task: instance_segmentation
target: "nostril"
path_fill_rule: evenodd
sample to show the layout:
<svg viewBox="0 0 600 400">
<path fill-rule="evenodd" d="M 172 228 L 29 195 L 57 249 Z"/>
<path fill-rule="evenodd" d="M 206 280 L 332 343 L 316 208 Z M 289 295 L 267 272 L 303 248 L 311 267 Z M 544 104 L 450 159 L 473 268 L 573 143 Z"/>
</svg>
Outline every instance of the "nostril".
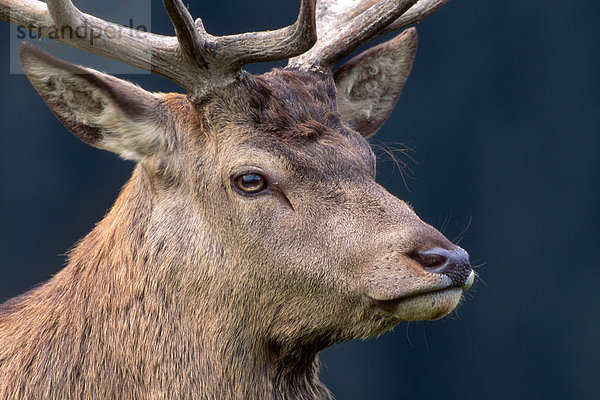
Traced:
<svg viewBox="0 0 600 400">
<path fill-rule="evenodd" d="M 417 262 L 426 270 L 437 269 L 443 266 L 447 262 L 447 258 L 443 255 L 439 254 L 427 253 L 414 253 L 410 255 L 413 260 Z"/>
<path fill-rule="evenodd" d="M 469 256 L 466 251 L 459 247 L 455 249 L 450 250 L 439 248 L 435 248 L 425 251 L 415 252 L 407 255 L 412 259 L 420 264 L 427 272 L 446 275 L 450 278 L 454 285 L 459 286 L 463 286 L 468 280 L 472 270 L 469 260 Z"/>
</svg>

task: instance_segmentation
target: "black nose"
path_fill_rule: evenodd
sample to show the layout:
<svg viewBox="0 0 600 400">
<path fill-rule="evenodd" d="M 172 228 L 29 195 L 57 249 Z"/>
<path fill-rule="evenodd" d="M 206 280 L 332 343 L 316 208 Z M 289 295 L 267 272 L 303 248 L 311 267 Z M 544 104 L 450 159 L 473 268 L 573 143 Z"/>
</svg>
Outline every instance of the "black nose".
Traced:
<svg viewBox="0 0 600 400">
<path fill-rule="evenodd" d="M 411 254 L 410 257 L 421 265 L 427 271 L 431 273 L 442 274 L 447 276 L 452 280 L 453 286 L 461 287 L 465 285 L 472 271 L 468 254 L 464 249 L 457 247 L 456 249 L 450 250 L 440 248 L 436 248 Z"/>
</svg>

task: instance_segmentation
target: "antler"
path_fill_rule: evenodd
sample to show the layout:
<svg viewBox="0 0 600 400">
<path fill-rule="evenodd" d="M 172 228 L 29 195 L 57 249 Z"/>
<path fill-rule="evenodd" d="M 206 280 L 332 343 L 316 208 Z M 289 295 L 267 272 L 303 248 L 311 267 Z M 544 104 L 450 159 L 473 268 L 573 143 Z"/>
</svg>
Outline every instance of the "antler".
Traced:
<svg viewBox="0 0 600 400">
<path fill-rule="evenodd" d="M 288 67 L 303 69 L 314 69 L 331 70 L 335 64 L 360 46 L 373 38 L 402 28 L 419 21 L 445 5 L 450 0 L 319 0 L 317 6 L 317 27 L 318 41 L 310 50 L 297 57 L 290 59 Z"/>
<path fill-rule="evenodd" d="M 319 0 L 315 17 L 315 0 L 302 0 L 298 17 L 294 24 L 274 31 L 256 32 L 217 37 L 206 32 L 200 19 L 193 20 L 181 0 L 162 0 L 165 8 L 174 26 L 176 36 L 166 36 L 140 31 L 102 20 L 79 11 L 70 0 L 48 0 L 44 3 L 36 0 L 0 0 L 0 19 L 31 29 L 75 48 L 117 60 L 162 76 L 182 86 L 188 93 L 189 99 L 198 103 L 210 89 L 232 82 L 242 65 L 254 62 L 279 60 L 291 57 L 288 66 L 303 69 L 313 68 L 331 70 L 335 64 L 364 43 L 375 37 L 404 27 L 425 18 L 450 0 Z M 64 34 L 82 28 L 86 35 Z"/>
<path fill-rule="evenodd" d="M 33 29 L 45 36 L 53 35 L 58 41 L 79 49 L 129 64 L 162 76 L 173 81 L 183 87 L 192 101 L 199 101 L 213 87 L 220 86 L 233 80 L 241 67 L 248 63 L 283 59 L 299 55 L 308 50 L 316 42 L 315 13 L 315 0 L 302 0 L 298 18 L 293 25 L 273 31 L 248 33 L 218 37 L 207 34 L 199 18 L 194 22 L 181 0 L 162 0 L 175 29 L 176 37 L 171 37 L 135 30 L 94 17 L 78 10 L 70 0 L 48 0 L 44 3 L 36 0 L 0 0 L 0 18 L 28 29 Z M 86 37 L 71 34 L 78 28 L 84 29 Z"/>
</svg>

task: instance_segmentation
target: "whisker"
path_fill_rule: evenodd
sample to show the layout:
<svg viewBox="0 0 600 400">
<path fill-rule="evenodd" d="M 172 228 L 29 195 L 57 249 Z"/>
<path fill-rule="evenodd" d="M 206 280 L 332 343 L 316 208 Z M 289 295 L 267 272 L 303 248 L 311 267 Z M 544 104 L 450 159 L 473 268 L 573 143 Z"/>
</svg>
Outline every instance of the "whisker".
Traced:
<svg viewBox="0 0 600 400">
<path fill-rule="evenodd" d="M 470 216 L 467 225 L 463 230 L 456 238 L 457 239 L 453 240 L 454 243 L 459 244 L 465 236 L 472 223 L 473 218 L 474 217 Z"/>
<path fill-rule="evenodd" d="M 405 335 L 407 340 L 411 347 L 415 348 L 415 346 L 413 342 L 411 341 L 409 333 L 410 321 L 407 321 Z"/>
<path fill-rule="evenodd" d="M 415 174 L 412 168 L 408 164 L 407 162 L 399 158 L 397 154 L 399 153 L 408 158 L 408 160 L 418 164 L 415 159 L 408 154 L 410 152 L 414 153 L 414 150 L 403 144 L 401 144 L 403 148 L 393 148 L 386 143 L 381 142 L 377 143 L 371 143 L 373 147 L 381 152 L 380 154 L 376 154 L 379 159 L 383 155 L 387 156 L 382 160 L 387 161 L 391 160 L 400 173 L 402 179 L 405 187 L 410 192 L 407 179 L 415 179 Z"/>
<path fill-rule="evenodd" d="M 449 213 L 445 219 L 440 229 L 441 234 L 445 234 L 446 229 L 447 230 L 450 223 L 451 217 L 452 219 L 453 210 L 451 209 Z"/>
</svg>

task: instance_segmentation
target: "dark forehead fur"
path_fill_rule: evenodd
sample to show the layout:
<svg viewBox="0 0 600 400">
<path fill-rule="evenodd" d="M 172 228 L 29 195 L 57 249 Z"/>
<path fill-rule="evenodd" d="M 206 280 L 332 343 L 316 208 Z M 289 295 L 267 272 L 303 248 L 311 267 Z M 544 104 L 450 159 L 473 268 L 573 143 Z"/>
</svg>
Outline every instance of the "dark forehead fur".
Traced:
<svg viewBox="0 0 600 400">
<path fill-rule="evenodd" d="M 256 76 L 244 73 L 239 80 L 214 95 L 207 107 L 211 124 L 223 127 L 231 123 L 248 126 L 249 128 L 275 135 L 283 139 L 299 139 L 323 135 L 326 129 L 340 130 L 341 124 L 337 111 L 335 86 L 331 75 L 315 72 L 277 69 L 265 74 Z"/>
</svg>

